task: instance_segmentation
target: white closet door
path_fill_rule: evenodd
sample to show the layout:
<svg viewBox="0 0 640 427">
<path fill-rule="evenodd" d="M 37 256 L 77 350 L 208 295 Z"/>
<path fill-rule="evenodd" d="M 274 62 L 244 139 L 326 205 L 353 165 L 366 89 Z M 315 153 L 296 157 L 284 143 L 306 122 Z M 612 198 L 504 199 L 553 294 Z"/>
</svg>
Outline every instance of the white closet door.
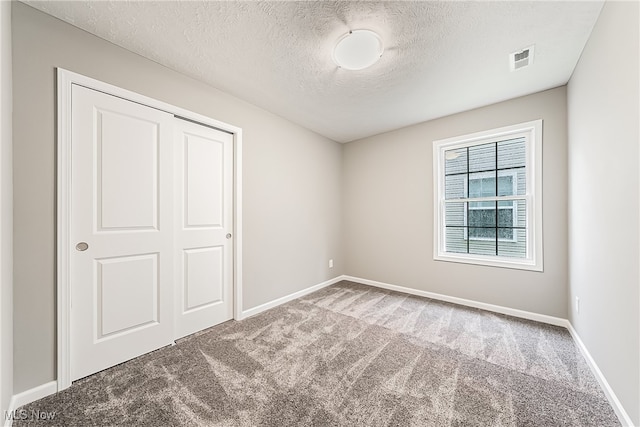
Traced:
<svg viewBox="0 0 640 427">
<path fill-rule="evenodd" d="M 233 135 L 186 121 L 177 119 L 175 153 L 176 163 L 176 253 L 176 337 L 179 338 L 233 318 L 232 284 L 233 276 L 233 222 Z"/>
<path fill-rule="evenodd" d="M 174 268 L 172 239 L 174 231 L 173 170 L 174 118 L 170 114 L 99 92 L 74 85 L 72 91 L 72 148 L 71 241 L 76 247 L 71 249 L 71 380 L 78 379 L 171 343 L 174 337 Z"/>
</svg>

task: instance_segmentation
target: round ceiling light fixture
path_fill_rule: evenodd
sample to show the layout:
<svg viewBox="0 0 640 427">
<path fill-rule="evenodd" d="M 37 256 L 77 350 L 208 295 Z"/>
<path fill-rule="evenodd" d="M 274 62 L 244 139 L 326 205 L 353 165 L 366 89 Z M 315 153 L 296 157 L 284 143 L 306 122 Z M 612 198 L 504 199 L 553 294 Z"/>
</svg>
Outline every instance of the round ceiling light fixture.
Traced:
<svg viewBox="0 0 640 427">
<path fill-rule="evenodd" d="M 383 44 L 378 34 L 370 30 L 353 30 L 341 37 L 334 49 L 333 54 L 333 58 L 336 64 L 340 67 L 349 70 L 361 70 L 371 66 L 379 60 L 383 52 Z"/>
</svg>

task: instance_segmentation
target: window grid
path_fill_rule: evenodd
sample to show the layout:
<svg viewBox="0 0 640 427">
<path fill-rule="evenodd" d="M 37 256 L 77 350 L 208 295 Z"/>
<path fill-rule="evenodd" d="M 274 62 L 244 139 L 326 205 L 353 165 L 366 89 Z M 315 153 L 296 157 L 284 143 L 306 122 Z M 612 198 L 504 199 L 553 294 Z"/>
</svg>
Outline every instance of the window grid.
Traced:
<svg viewBox="0 0 640 427">
<path fill-rule="evenodd" d="M 495 229 L 495 255 L 499 256 L 500 241 L 499 232 L 500 229 L 518 230 L 526 230 L 527 226 L 500 226 L 499 217 L 499 202 L 503 200 L 499 194 L 499 172 L 506 170 L 519 170 L 523 168 L 522 166 L 505 167 L 501 168 L 498 166 L 499 160 L 499 152 L 498 145 L 499 141 L 491 143 L 494 147 L 494 168 L 481 170 L 472 172 L 476 174 L 492 172 L 494 173 L 495 188 L 494 197 L 487 197 L 473 198 L 469 197 L 469 189 L 471 188 L 470 151 L 471 146 L 465 147 L 466 155 L 466 172 L 459 172 L 445 173 L 444 177 L 460 175 L 466 175 L 466 197 L 458 199 L 453 199 L 445 200 L 445 203 L 450 202 L 465 202 L 465 214 L 466 218 L 465 225 L 449 225 L 445 223 L 445 228 L 464 228 L 466 239 L 466 253 L 470 253 L 471 234 L 470 229 Z M 495 215 L 494 219 L 495 225 L 489 226 L 475 225 L 471 226 L 469 217 L 471 209 L 470 204 L 475 201 L 495 201 Z M 510 198 L 507 200 L 522 200 L 526 201 L 526 197 L 520 197 Z M 518 214 L 514 213 L 513 222 Z M 510 207 L 506 209 L 514 209 Z M 512 230 L 513 236 L 515 235 Z"/>
</svg>

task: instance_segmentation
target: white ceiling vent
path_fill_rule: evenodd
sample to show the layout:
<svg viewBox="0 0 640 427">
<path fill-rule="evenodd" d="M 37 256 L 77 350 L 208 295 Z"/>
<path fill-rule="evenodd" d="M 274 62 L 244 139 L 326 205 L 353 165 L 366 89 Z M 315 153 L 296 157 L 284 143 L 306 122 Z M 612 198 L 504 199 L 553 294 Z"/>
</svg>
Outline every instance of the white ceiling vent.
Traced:
<svg viewBox="0 0 640 427">
<path fill-rule="evenodd" d="M 519 51 L 511 53 L 509 56 L 510 61 L 510 66 L 511 72 L 528 66 L 533 63 L 534 55 L 534 47 L 533 45 Z"/>
</svg>

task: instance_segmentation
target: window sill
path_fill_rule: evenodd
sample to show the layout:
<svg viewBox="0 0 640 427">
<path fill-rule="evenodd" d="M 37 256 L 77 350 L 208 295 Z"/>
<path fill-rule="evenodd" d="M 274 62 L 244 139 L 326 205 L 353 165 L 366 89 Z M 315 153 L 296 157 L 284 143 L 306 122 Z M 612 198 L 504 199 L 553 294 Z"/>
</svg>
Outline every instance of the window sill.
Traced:
<svg viewBox="0 0 640 427">
<path fill-rule="evenodd" d="M 493 267 L 543 272 L 543 267 L 542 262 L 537 262 L 531 259 L 521 259 L 505 257 L 475 255 L 448 253 L 439 253 L 434 256 L 434 260 L 437 261 L 460 263 Z"/>
</svg>

